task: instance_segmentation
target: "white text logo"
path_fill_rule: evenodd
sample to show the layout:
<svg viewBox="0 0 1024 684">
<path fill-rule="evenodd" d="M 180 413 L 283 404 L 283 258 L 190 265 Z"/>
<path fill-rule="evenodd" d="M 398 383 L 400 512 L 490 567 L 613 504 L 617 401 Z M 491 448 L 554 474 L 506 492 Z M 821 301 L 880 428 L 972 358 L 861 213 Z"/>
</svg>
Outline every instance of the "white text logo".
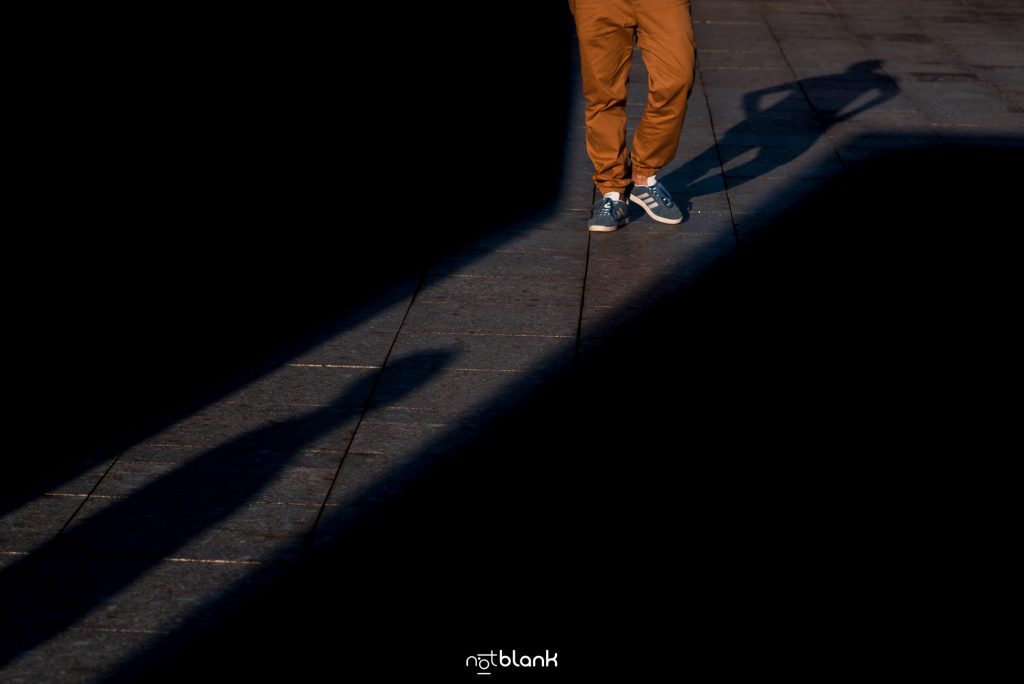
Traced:
<svg viewBox="0 0 1024 684">
<path fill-rule="evenodd" d="M 476 667 L 478 675 L 489 675 L 497 668 L 507 668 L 512 667 L 516 668 L 557 667 L 558 652 L 552 654 L 546 649 L 545 654 L 532 656 L 519 654 L 513 649 L 509 655 L 500 649 L 498 652 L 483 653 L 470 656 L 466 659 L 466 667 Z"/>
</svg>

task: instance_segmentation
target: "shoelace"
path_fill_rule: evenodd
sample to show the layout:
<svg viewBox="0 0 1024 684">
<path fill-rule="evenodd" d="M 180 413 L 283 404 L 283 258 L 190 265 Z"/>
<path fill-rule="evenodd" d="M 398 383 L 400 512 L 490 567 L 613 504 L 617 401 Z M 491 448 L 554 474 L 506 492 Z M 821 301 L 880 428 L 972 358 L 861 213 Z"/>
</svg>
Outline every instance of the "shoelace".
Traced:
<svg viewBox="0 0 1024 684">
<path fill-rule="evenodd" d="M 613 200 L 611 198 L 605 197 L 598 208 L 596 213 L 598 215 L 605 216 L 603 215 L 611 216 L 613 212 L 614 204 Z"/>
<path fill-rule="evenodd" d="M 673 202 L 667 192 L 662 186 L 660 182 L 656 182 L 654 186 L 649 187 L 649 192 L 659 201 L 667 207 L 673 207 Z"/>
</svg>

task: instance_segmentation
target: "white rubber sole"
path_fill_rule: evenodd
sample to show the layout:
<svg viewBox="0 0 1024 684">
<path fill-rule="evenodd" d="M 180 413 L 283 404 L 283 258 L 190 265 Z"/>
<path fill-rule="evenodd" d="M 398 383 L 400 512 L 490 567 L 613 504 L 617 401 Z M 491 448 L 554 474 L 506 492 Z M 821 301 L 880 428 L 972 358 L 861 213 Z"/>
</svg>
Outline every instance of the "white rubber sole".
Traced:
<svg viewBox="0 0 1024 684">
<path fill-rule="evenodd" d="M 641 206 L 652 219 L 660 223 L 674 225 L 681 223 L 683 221 L 683 217 L 676 219 L 668 219 L 658 216 L 641 200 L 630 194 L 629 201 L 640 206 Z"/>
<path fill-rule="evenodd" d="M 614 232 L 619 228 L 628 224 L 630 219 L 626 218 L 621 225 L 613 226 L 599 226 L 591 225 L 587 227 L 590 232 Z"/>
</svg>

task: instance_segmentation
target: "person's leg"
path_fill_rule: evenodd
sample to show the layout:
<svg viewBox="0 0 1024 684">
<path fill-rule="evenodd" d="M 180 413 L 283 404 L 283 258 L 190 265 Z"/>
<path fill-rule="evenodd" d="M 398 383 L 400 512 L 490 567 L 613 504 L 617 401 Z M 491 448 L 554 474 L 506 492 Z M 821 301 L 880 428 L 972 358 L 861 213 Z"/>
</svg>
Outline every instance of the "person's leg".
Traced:
<svg viewBox="0 0 1024 684">
<path fill-rule="evenodd" d="M 648 176 L 653 176 L 675 157 L 687 109 L 687 100 L 694 82 L 695 48 L 689 0 L 636 0 L 638 41 L 649 76 L 649 93 L 644 112 L 633 140 L 631 157 L 633 180 L 639 185 L 647 185 Z"/>
<path fill-rule="evenodd" d="M 630 0 L 571 0 L 578 36 L 582 71 L 583 90 L 586 102 L 586 136 L 588 153 L 595 167 L 594 181 L 602 195 L 612 192 L 624 193 L 630 182 L 626 150 L 626 102 L 630 62 L 633 48 L 635 25 L 635 3 Z"/>
<path fill-rule="evenodd" d="M 695 49 L 689 0 L 635 0 L 637 11 L 637 28 L 638 40 L 648 72 L 649 93 L 645 109 L 633 141 L 631 157 L 633 188 L 628 199 L 643 208 L 651 218 L 663 223 L 678 224 L 685 217 L 665 187 L 657 181 L 656 174 L 675 157 L 687 107 L 687 101 L 694 82 Z"/>
</svg>

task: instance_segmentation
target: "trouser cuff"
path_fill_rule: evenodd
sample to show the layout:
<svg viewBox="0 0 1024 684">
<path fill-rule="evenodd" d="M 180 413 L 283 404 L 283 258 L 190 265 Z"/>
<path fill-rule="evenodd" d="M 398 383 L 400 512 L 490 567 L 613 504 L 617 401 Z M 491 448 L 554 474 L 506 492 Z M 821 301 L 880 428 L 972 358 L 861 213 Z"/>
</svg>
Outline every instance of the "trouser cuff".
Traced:
<svg viewBox="0 0 1024 684">
<path fill-rule="evenodd" d="M 625 198 L 625 193 L 631 183 L 627 181 L 620 184 L 613 185 L 603 184 L 597 184 L 597 187 L 602 196 L 610 192 L 618 192 L 622 194 L 623 198 Z"/>
<path fill-rule="evenodd" d="M 656 175 L 659 169 L 651 167 L 645 167 L 634 164 L 632 170 L 632 176 L 641 176 L 648 177 L 654 175 Z"/>
</svg>

